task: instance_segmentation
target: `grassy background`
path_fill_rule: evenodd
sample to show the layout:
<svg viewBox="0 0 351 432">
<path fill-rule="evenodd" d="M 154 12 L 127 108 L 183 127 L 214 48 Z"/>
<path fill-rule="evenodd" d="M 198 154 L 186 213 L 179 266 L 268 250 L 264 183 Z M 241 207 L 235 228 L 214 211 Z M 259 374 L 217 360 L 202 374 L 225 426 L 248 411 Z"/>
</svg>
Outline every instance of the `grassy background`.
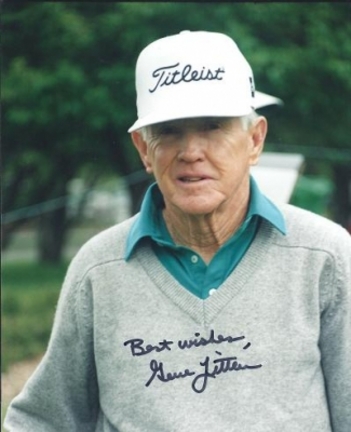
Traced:
<svg viewBox="0 0 351 432">
<path fill-rule="evenodd" d="M 10 262 L 2 265 L 2 356 L 1 371 L 5 372 L 10 364 L 39 355 L 45 351 L 50 334 L 59 293 L 67 267 L 66 263 L 57 266 L 45 265 L 32 262 Z"/>
<path fill-rule="evenodd" d="M 2 263 L 2 294 L 1 298 L 2 308 L 2 348 L 1 373 L 6 372 L 11 364 L 41 355 L 45 352 L 50 335 L 59 294 L 68 263 L 64 263 L 60 265 L 46 265 L 25 261 L 15 261 Z M 1 420 L 2 425 L 8 402 L 2 399 Z"/>
</svg>

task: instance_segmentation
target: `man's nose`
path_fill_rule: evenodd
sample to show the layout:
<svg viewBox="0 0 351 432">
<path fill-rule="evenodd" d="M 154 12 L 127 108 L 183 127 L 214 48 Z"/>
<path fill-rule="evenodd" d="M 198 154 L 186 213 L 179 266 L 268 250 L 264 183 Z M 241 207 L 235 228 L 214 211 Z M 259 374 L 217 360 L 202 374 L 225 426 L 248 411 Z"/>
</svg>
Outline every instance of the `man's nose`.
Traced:
<svg viewBox="0 0 351 432">
<path fill-rule="evenodd" d="M 178 159 L 187 162 L 193 162 L 198 160 L 202 160 L 204 157 L 204 151 L 205 141 L 201 134 L 194 132 L 188 132 L 183 135 L 180 145 L 180 149 L 178 155 Z"/>
</svg>

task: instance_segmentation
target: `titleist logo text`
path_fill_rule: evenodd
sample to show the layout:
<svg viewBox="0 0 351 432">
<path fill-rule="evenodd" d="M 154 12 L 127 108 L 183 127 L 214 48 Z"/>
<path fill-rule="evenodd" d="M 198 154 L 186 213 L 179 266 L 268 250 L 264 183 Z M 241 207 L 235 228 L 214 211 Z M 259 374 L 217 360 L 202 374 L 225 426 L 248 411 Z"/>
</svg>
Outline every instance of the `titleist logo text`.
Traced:
<svg viewBox="0 0 351 432">
<path fill-rule="evenodd" d="M 181 64 L 177 63 L 169 66 L 164 66 L 157 69 L 152 72 L 152 77 L 157 79 L 155 86 L 148 91 L 151 93 L 155 92 L 159 88 L 164 86 L 175 85 L 184 82 L 188 83 L 194 81 L 217 80 L 222 80 L 225 72 L 224 68 L 218 68 L 213 70 L 204 67 L 200 70 L 193 69 L 193 67 L 189 64 L 185 65 L 182 69 L 177 67 Z"/>
</svg>

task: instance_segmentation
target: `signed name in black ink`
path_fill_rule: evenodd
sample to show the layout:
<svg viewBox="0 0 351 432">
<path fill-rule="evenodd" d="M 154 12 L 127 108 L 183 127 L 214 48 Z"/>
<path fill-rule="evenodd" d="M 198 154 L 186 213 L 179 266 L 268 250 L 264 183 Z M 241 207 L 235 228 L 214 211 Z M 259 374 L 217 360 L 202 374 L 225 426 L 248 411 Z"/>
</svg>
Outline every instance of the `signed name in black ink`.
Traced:
<svg viewBox="0 0 351 432">
<path fill-rule="evenodd" d="M 151 384 L 153 380 L 157 377 L 160 381 L 165 383 L 177 379 L 184 378 L 195 375 L 195 372 L 192 372 L 187 369 L 186 369 L 182 372 L 165 373 L 164 369 L 163 362 L 158 362 L 155 360 L 151 360 L 150 364 L 150 368 L 153 373 L 145 385 L 147 387 Z"/>
<path fill-rule="evenodd" d="M 204 372 L 200 374 L 195 377 L 192 383 L 192 389 L 197 393 L 202 393 L 206 389 L 209 377 L 215 379 L 218 375 L 223 374 L 230 372 L 237 372 L 247 370 L 258 369 L 262 367 L 262 364 L 250 365 L 246 364 L 242 364 L 238 361 L 237 357 L 229 357 L 214 359 L 210 367 L 210 358 L 207 356 L 203 362 L 200 362 L 200 365 L 204 367 Z"/>
<path fill-rule="evenodd" d="M 224 77 L 220 75 L 225 73 L 225 70 L 222 68 L 218 68 L 214 70 L 204 67 L 200 70 L 193 69 L 192 65 L 188 64 L 181 68 L 176 70 L 181 63 L 177 63 L 173 65 L 165 66 L 161 67 L 153 71 L 152 76 L 153 78 L 157 78 L 157 82 L 153 88 L 149 89 L 150 94 L 154 92 L 159 88 L 165 86 L 174 85 L 178 84 L 182 82 L 188 83 L 194 81 L 217 80 L 221 81 Z"/>
<path fill-rule="evenodd" d="M 218 376 L 230 372 L 236 372 L 248 370 L 253 370 L 261 368 L 262 364 L 249 365 L 240 363 L 236 356 L 215 358 L 211 363 L 210 357 L 206 356 L 205 360 L 199 363 L 203 370 L 199 373 L 188 369 L 178 372 L 166 372 L 164 366 L 163 362 L 158 362 L 155 360 L 151 360 L 150 364 L 151 376 L 144 386 L 148 387 L 156 378 L 163 383 L 166 383 L 178 379 L 182 379 L 195 376 L 191 384 L 193 391 L 197 393 L 201 393 L 205 391 L 207 387 L 209 379 L 214 379 Z M 221 353 L 216 351 L 217 355 L 222 355 Z"/>
</svg>

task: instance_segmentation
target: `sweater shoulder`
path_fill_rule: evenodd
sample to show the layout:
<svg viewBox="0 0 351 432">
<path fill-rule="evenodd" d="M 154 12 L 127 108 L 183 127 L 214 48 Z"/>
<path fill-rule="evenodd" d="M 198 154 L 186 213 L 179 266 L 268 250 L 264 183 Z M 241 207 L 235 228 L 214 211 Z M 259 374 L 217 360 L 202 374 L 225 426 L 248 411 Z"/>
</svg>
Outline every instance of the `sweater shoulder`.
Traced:
<svg viewBox="0 0 351 432">
<path fill-rule="evenodd" d="M 90 270 L 90 269 L 112 262 L 124 261 L 124 258 L 126 242 L 130 229 L 138 215 L 136 215 L 118 224 L 104 230 L 89 239 L 80 249 L 70 263 L 68 274 L 74 274 L 80 278 Z"/>
<path fill-rule="evenodd" d="M 284 240 L 291 246 L 299 246 L 314 249 L 318 249 L 328 251 L 332 253 L 342 249 L 351 253 L 351 237 L 347 231 L 340 225 L 322 216 L 301 208 L 288 204 L 279 206 L 285 218 L 287 234 Z"/>
<path fill-rule="evenodd" d="M 86 242 L 78 253 L 78 255 L 89 255 L 94 259 L 99 261 L 100 260 L 122 259 L 124 257 L 126 241 L 131 227 L 138 216 L 136 215 L 118 224 L 104 230 L 94 236 Z"/>
</svg>

